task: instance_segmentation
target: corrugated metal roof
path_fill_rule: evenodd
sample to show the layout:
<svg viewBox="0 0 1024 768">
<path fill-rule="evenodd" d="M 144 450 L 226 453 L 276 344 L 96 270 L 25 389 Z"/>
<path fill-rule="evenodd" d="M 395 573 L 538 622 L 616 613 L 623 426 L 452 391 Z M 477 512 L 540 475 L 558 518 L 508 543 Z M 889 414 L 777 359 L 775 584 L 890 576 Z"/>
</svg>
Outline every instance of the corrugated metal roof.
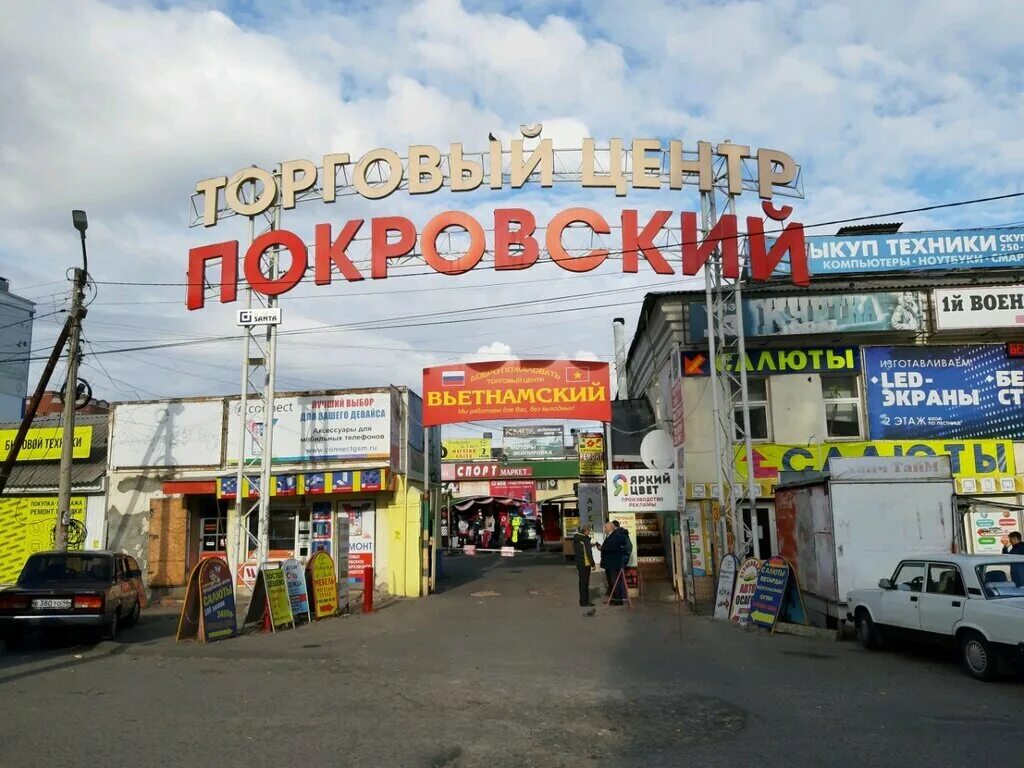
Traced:
<svg viewBox="0 0 1024 768">
<path fill-rule="evenodd" d="M 93 429 L 90 454 L 88 458 L 73 460 L 71 474 L 73 488 L 95 488 L 105 476 L 107 464 L 108 420 L 107 414 L 75 416 L 76 425 L 91 425 Z M 32 489 L 39 490 L 58 488 L 60 463 L 59 457 L 54 461 L 18 461 L 7 484 L 8 489 Z M 47 428 L 60 427 L 62 423 L 61 417 L 42 417 L 33 421 L 32 428 Z M 0 429 L 18 429 L 19 423 L 0 423 Z"/>
</svg>

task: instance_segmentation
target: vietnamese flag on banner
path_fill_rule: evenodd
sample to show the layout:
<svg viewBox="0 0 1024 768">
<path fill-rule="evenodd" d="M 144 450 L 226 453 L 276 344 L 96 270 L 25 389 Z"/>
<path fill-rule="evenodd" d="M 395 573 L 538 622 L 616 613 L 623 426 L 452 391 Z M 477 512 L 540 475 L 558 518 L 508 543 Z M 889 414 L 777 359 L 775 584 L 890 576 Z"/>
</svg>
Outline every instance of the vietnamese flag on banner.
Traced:
<svg viewBox="0 0 1024 768">
<path fill-rule="evenodd" d="M 611 401 L 608 363 L 588 361 L 557 360 L 513 360 L 459 365 L 447 365 L 423 369 L 423 425 L 428 426 L 469 421 L 517 419 L 573 419 L 609 422 L 611 418 Z"/>
</svg>

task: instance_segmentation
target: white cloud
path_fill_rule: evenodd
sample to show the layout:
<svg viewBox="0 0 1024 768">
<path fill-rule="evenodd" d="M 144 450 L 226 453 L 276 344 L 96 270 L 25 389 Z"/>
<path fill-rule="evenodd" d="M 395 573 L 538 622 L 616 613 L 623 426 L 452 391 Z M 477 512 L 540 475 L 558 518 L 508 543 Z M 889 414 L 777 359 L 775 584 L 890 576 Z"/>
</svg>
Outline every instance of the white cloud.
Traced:
<svg viewBox="0 0 1024 768">
<path fill-rule="evenodd" d="M 556 146 L 578 146 L 582 136 L 722 139 L 789 150 L 804 166 L 807 200 L 796 203 L 798 220 L 811 222 L 1017 189 L 1024 149 L 1016 139 L 1024 114 L 1019 92 L 1021 7 L 1010 0 L 987 2 L 984 15 L 959 2 L 844 5 L 794 0 L 678 4 L 637 0 L 625 14 L 621 3 L 527 4 L 524 16 L 499 0 L 472 5 L 451 0 L 349 5 L 343 12 L 297 3 L 251 3 L 243 20 L 195 3 L 175 8 L 84 0 L 75 3 L 11 3 L 0 31 L 0 175 L 0 263 L 13 288 L 46 302 L 63 301 L 67 286 L 56 282 L 80 257 L 68 210 L 88 209 L 90 262 L 100 290 L 86 322 L 86 334 L 99 349 L 120 346 L 130 339 L 179 339 L 235 333 L 231 305 L 187 313 L 181 285 L 121 286 L 114 282 L 181 283 L 190 246 L 246 236 L 242 220 L 230 220 L 211 230 L 186 229 L 187 200 L 197 179 L 327 152 L 462 141 L 468 151 L 485 150 L 488 131 L 508 140 L 524 124 L 542 122 Z M 599 272 L 573 276 L 549 264 L 512 274 L 481 270 L 456 278 L 429 275 L 421 264 L 393 267 L 394 279 L 298 289 L 285 306 L 285 329 L 347 324 L 331 332 L 281 338 L 281 376 L 285 382 L 342 386 L 392 382 L 416 385 L 423 365 L 500 354 L 539 358 L 569 352 L 611 358 L 610 319 L 624 315 L 632 328 L 645 285 L 681 288 L 682 279 L 620 274 L 612 261 Z M 552 190 L 413 197 L 400 193 L 377 203 L 349 197 L 330 207 L 314 204 L 286 213 L 286 225 L 311 240 L 313 223 L 383 215 L 405 215 L 419 224 L 443 209 L 467 210 L 486 222 L 495 203 L 527 206 L 541 222 L 568 205 L 591 205 L 615 221 L 623 207 L 695 209 L 693 193 L 614 194 L 564 184 Z M 170 395 L 237 389 L 239 344 L 235 341 L 89 359 L 90 376 L 102 397 L 131 397 L 131 386 Z M 1021 219 L 1013 203 L 902 217 L 908 227 L 997 223 Z M 41 353 L 57 333 L 57 326 L 41 320 L 34 336 Z M 624 293 L 569 298 L 590 291 L 622 288 Z"/>
</svg>

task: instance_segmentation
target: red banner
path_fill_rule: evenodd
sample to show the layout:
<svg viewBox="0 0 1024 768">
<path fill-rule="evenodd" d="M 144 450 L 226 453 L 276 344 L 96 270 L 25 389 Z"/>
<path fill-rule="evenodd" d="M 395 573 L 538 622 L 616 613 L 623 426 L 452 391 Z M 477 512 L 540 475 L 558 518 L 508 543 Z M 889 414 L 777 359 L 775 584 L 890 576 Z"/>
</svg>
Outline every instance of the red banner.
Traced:
<svg viewBox="0 0 1024 768">
<path fill-rule="evenodd" d="M 518 419 L 572 419 L 608 422 L 611 418 L 609 364 L 589 361 L 549 360 L 515 360 L 426 368 L 423 372 L 423 425 L 427 426 L 483 420 Z"/>
</svg>

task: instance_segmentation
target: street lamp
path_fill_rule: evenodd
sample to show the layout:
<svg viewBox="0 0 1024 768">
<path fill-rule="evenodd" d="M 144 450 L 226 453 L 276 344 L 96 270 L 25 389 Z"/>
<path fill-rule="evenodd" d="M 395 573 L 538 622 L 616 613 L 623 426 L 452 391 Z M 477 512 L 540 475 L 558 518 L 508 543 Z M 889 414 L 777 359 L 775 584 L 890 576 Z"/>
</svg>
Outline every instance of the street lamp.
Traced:
<svg viewBox="0 0 1024 768">
<path fill-rule="evenodd" d="M 88 275 L 86 246 L 85 242 L 86 238 L 86 231 L 88 227 L 87 213 L 83 210 L 72 210 L 73 226 L 80 232 L 83 261 L 83 269 L 86 279 Z"/>
</svg>

